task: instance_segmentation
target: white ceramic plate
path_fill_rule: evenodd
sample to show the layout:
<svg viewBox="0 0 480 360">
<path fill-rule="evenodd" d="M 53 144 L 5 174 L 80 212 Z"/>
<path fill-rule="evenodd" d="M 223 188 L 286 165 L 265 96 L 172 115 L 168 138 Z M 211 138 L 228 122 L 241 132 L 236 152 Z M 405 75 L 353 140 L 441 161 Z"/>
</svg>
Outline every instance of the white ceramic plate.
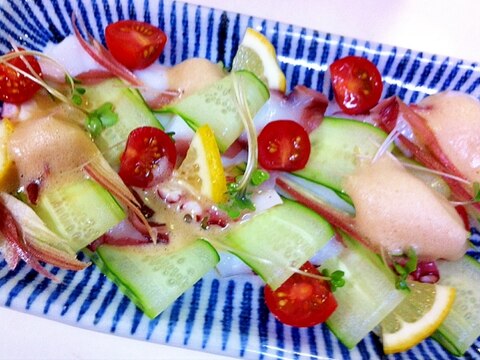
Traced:
<svg viewBox="0 0 480 360">
<path fill-rule="evenodd" d="M 71 32 L 70 15 L 75 10 L 84 20 L 89 31 L 98 39 L 103 40 L 103 29 L 107 24 L 121 18 L 135 18 L 150 22 L 163 28 L 170 38 L 161 62 L 173 64 L 192 56 L 204 57 L 230 65 L 246 26 L 253 26 L 267 35 L 275 46 L 290 89 L 297 84 L 305 84 L 332 96 L 329 80 L 325 72 L 329 64 L 336 58 L 350 54 L 364 55 L 374 61 L 381 71 L 385 82 L 384 97 L 396 94 L 408 102 L 416 102 L 428 94 L 447 89 L 454 89 L 480 96 L 480 73 L 474 64 L 455 59 L 432 55 L 318 32 L 299 27 L 167 0 L 97 0 L 69 1 L 49 0 L 33 2 L 9 0 L 0 4 L 0 53 L 9 50 L 9 38 L 13 38 L 24 47 L 41 50 L 48 42 L 57 42 Z M 291 328 L 276 321 L 264 306 L 262 283 L 254 277 L 218 278 L 212 271 L 155 320 L 148 319 L 111 283 L 93 266 L 82 272 L 77 273 L 48 268 L 64 281 L 56 285 L 22 264 L 14 271 L 9 271 L 4 260 L 0 257 L 0 304 L 12 308 L 77 326 L 134 338 L 228 355 L 255 359 L 271 357 L 286 358 L 383 358 L 380 344 L 376 336 L 369 336 L 350 352 L 323 326 L 306 329 Z M 411 351 L 394 358 L 449 358 L 448 354 L 435 342 L 427 340 Z M 466 355 L 474 358 L 477 354 L 473 348 Z M 471 252 L 478 260 L 479 254 L 476 250 Z"/>
</svg>

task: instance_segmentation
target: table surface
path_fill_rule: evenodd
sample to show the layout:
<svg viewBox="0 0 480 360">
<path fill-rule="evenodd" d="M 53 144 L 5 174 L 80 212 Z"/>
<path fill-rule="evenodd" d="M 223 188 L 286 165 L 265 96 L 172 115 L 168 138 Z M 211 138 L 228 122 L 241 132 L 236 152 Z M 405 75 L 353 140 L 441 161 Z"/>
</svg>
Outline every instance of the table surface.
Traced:
<svg viewBox="0 0 480 360">
<path fill-rule="evenodd" d="M 476 0 L 405 0 L 390 1 L 374 0 L 339 0 L 335 1 L 323 0 L 228 0 L 190 0 L 189 2 L 284 22 L 332 33 L 409 48 L 435 54 L 452 56 L 461 59 L 480 62 L 480 27 L 477 22 L 480 11 L 480 2 Z M 225 360 L 231 358 L 127 339 L 77 328 L 41 318 L 13 311 L 9 309 L 0 308 L 0 359 L 168 359 Z"/>
</svg>

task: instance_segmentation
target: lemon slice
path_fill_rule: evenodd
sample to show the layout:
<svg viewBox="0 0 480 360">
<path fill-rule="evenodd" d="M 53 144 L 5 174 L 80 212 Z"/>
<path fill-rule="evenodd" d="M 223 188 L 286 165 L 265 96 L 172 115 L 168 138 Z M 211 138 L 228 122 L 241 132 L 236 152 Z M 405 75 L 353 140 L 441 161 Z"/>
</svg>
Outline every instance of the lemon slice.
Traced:
<svg viewBox="0 0 480 360">
<path fill-rule="evenodd" d="M 397 307 L 394 311 L 387 316 L 381 323 L 382 338 L 384 353 L 389 354 L 405 351 L 416 345 L 432 334 L 441 324 L 448 314 L 453 304 L 455 297 L 455 290 L 453 287 L 415 282 L 412 282 L 408 284 L 412 292 Z"/>
<path fill-rule="evenodd" d="M 17 184 L 17 180 L 15 168 L 14 164 L 8 153 L 8 141 L 10 136 L 13 132 L 15 126 L 8 119 L 0 120 L 0 192 L 8 192 L 14 190 Z"/>
<path fill-rule="evenodd" d="M 279 90 L 284 92 L 286 88 L 286 78 L 278 63 L 274 47 L 266 37 L 252 28 L 247 28 L 246 32 L 243 39 L 233 60 L 232 71 L 243 70 L 248 70 L 252 72 L 256 75 L 271 89 Z"/>
<path fill-rule="evenodd" d="M 227 189 L 225 176 L 218 147 L 212 130 L 207 124 L 198 128 L 191 142 L 185 158 L 177 171 L 178 176 L 191 185 L 197 192 L 215 202 L 219 203 L 224 201 Z"/>
</svg>

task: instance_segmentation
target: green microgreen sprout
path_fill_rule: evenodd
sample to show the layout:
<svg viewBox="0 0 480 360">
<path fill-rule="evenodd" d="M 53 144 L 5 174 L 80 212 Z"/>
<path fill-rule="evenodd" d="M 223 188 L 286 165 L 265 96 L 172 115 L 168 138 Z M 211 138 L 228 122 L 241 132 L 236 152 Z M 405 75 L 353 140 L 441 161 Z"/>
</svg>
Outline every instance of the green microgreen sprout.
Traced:
<svg viewBox="0 0 480 360">
<path fill-rule="evenodd" d="M 107 102 L 88 114 L 86 121 L 86 125 L 89 132 L 94 138 L 100 135 L 103 130 L 114 125 L 118 122 L 118 114 L 115 113 L 113 103 Z"/>
<path fill-rule="evenodd" d="M 225 211 L 230 218 L 234 219 L 238 219 L 241 215 L 243 211 L 255 211 L 255 206 L 250 198 L 250 193 L 245 190 L 247 189 L 240 189 L 238 182 L 237 182 L 227 184 L 227 188 L 228 200 L 226 203 L 219 206 L 221 210 Z"/>
<path fill-rule="evenodd" d="M 393 266 L 395 271 L 398 276 L 396 280 L 396 287 L 397 289 L 410 291 L 407 280 L 409 275 L 416 270 L 418 261 L 418 257 L 415 250 L 410 247 L 406 254 L 394 257 Z"/>
<path fill-rule="evenodd" d="M 333 292 L 340 288 L 344 286 L 346 282 L 344 277 L 345 273 L 341 270 L 337 270 L 331 273 L 328 269 L 323 269 L 321 274 L 327 278 L 330 284 L 330 287 L 332 291 Z"/>
<path fill-rule="evenodd" d="M 270 177 L 269 173 L 261 169 L 258 169 L 258 168 L 253 171 L 250 181 L 252 185 L 257 186 L 261 185 L 262 184 L 270 178 Z"/>
</svg>

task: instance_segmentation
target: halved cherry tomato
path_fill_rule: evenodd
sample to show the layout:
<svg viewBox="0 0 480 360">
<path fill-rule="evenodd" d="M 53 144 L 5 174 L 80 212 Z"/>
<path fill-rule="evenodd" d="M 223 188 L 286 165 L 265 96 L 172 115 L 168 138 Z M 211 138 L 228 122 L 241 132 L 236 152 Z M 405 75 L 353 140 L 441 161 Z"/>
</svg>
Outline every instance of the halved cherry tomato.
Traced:
<svg viewBox="0 0 480 360">
<path fill-rule="evenodd" d="M 265 301 L 268 308 L 278 320 L 287 325 L 298 327 L 310 327 L 326 321 L 336 308 L 337 303 L 333 295 L 327 282 L 321 280 L 295 273 L 274 292 L 267 284 L 264 291 Z M 311 263 L 307 262 L 299 269 L 308 273 L 319 275 L 318 271 Z"/>
<path fill-rule="evenodd" d="M 167 38 L 164 32 L 158 28 L 154 26 L 144 22 L 133 20 L 122 20 L 108 25 L 105 31 L 105 35 L 107 46 L 114 58 L 130 70 L 141 69 L 145 68 L 158 59 L 164 48 Z"/>
<path fill-rule="evenodd" d="M 0 100 L 6 102 L 17 104 L 22 103 L 32 98 L 37 91 L 41 88 L 38 84 L 23 75 L 6 64 L 0 62 Z M 33 74 L 26 64 L 20 56 L 6 62 L 28 73 Z M 41 76 L 41 69 L 37 60 L 32 56 L 24 56 L 25 59 L 37 75 Z"/>
<path fill-rule="evenodd" d="M 348 114 L 362 114 L 367 112 L 378 103 L 383 89 L 382 78 L 376 66 L 370 60 L 357 56 L 348 56 L 333 62 L 330 66 L 330 70 L 335 99 L 343 111 Z"/>
<path fill-rule="evenodd" d="M 132 131 L 128 138 L 125 150 L 122 155 L 120 165 L 119 174 L 126 185 L 144 188 L 148 188 L 162 181 L 170 176 L 176 161 L 176 150 L 174 142 L 166 133 L 159 129 L 154 127 L 141 127 Z"/>
<path fill-rule="evenodd" d="M 304 168 L 310 156 L 311 146 L 308 134 L 301 125 L 291 120 L 277 120 L 267 124 L 260 133 L 258 137 L 258 151 L 259 161 L 262 167 L 268 170 L 275 170 L 294 171 Z"/>
</svg>

